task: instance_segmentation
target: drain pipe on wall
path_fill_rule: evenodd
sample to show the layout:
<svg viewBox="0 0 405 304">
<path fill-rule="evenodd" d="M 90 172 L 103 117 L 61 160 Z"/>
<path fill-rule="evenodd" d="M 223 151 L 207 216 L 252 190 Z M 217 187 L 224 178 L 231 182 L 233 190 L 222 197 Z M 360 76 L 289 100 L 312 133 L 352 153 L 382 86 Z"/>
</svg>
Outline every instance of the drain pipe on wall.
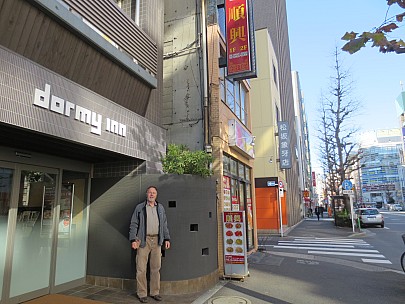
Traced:
<svg viewBox="0 0 405 304">
<path fill-rule="evenodd" d="M 206 17 L 205 0 L 201 0 L 201 5 L 200 17 L 201 35 L 202 60 L 203 84 L 203 105 L 204 113 L 203 111 L 204 127 L 204 150 L 208 152 L 211 151 L 209 135 L 209 112 L 208 105 L 209 99 L 208 92 L 208 75 L 207 52 L 207 46 L 206 23 Z"/>
</svg>

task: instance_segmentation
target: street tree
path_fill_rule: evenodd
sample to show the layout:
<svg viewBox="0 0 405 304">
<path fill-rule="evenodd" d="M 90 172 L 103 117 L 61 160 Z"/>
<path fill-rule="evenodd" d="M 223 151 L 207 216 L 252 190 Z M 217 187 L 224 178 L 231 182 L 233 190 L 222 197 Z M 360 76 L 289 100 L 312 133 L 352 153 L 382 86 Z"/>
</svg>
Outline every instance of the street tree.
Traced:
<svg viewBox="0 0 405 304">
<path fill-rule="evenodd" d="M 380 52 L 385 53 L 394 52 L 397 54 L 405 54 L 405 42 L 401 39 L 391 39 L 390 35 L 396 30 L 400 28 L 405 16 L 405 0 L 386 0 L 388 7 L 382 24 L 368 31 L 364 31 L 362 34 L 351 31 L 346 33 L 341 39 L 348 42 L 341 49 L 352 54 L 358 51 L 368 43 L 372 43 L 372 47 L 378 47 Z M 401 12 L 394 15 L 390 15 L 390 9 L 395 4 L 400 8 Z"/>
<path fill-rule="evenodd" d="M 318 138 L 321 142 L 320 149 L 320 156 L 329 192 L 331 196 L 339 194 L 339 187 L 345 179 L 349 179 L 352 172 L 358 168 L 357 163 L 360 157 L 360 153 L 355 139 L 355 135 L 359 129 L 355 126 L 354 119 L 359 114 L 360 108 L 360 104 L 353 96 L 353 83 L 351 80 L 349 71 L 345 70 L 342 65 L 340 57 L 340 53 L 336 47 L 334 54 L 334 74 L 331 78 L 331 83 L 327 94 L 321 96 L 320 109 L 320 120 L 318 126 Z"/>
</svg>

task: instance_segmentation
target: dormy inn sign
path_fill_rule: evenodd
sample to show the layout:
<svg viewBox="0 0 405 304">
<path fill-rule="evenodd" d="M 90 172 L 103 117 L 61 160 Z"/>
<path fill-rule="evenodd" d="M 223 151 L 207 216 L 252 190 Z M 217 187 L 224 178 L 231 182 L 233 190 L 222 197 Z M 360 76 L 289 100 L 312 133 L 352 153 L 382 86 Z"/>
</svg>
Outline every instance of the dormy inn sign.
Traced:
<svg viewBox="0 0 405 304">
<path fill-rule="evenodd" d="M 103 116 L 84 107 L 77 105 L 72 102 L 51 94 L 51 87 L 49 84 L 45 84 L 45 90 L 43 90 L 36 88 L 34 98 L 34 105 L 68 117 L 72 117 L 76 120 L 90 126 L 90 132 L 97 135 L 100 135 L 103 127 Z M 122 137 L 126 137 L 126 125 L 118 122 L 107 117 L 104 121 L 104 130 Z"/>
</svg>

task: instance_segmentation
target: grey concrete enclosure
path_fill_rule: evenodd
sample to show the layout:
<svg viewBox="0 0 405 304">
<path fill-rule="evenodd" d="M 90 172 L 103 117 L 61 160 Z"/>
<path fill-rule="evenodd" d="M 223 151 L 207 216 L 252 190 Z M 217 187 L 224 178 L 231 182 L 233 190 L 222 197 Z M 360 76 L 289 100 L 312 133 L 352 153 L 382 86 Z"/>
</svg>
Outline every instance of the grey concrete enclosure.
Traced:
<svg viewBox="0 0 405 304">
<path fill-rule="evenodd" d="M 89 229 L 88 258 L 87 275 L 92 277 L 113 278 L 128 280 L 129 284 L 135 277 L 135 251 L 131 249 L 128 237 L 130 219 L 136 205 L 145 199 L 146 188 L 150 185 L 155 185 L 158 189 L 158 202 L 162 203 L 166 210 L 171 238 L 171 248 L 163 253 L 161 276 L 162 283 L 170 281 L 186 281 L 206 277 L 216 272 L 218 266 L 217 259 L 217 237 L 218 233 L 216 203 L 215 178 L 204 178 L 188 175 L 139 175 L 135 176 L 127 176 L 121 179 L 113 178 L 93 179 L 92 184 Z"/>
</svg>

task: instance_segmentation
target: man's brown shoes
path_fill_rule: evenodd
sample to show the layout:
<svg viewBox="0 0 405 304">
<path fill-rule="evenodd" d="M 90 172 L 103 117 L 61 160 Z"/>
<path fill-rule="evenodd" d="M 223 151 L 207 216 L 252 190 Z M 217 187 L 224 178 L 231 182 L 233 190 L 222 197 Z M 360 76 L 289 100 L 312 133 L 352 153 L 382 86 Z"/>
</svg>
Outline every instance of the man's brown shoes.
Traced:
<svg viewBox="0 0 405 304">
<path fill-rule="evenodd" d="M 162 297 L 159 295 L 153 295 L 155 296 L 151 296 L 154 300 L 158 301 L 162 301 Z"/>
</svg>

